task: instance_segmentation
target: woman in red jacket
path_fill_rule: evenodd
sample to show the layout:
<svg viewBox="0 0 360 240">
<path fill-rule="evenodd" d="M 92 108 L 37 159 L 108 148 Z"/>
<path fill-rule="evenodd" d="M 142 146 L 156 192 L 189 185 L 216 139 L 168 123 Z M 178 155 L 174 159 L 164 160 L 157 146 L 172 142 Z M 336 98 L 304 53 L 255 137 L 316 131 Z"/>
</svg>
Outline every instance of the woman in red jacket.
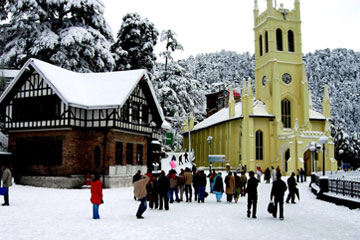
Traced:
<svg viewBox="0 0 360 240">
<path fill-rule="evenodd" d="M 99 205 L 104 202 L 103 201 L 102 198 L 103 198 L 102 189 L 102 184 L 100 180 L 100 176 L 97 174 L 95 174 L 95 175 L 92 182 L 91 183 L 91 202 L 93 205 L 93 219 L 98 219 L 100 218 L 99 213 Z"/>
</svg>

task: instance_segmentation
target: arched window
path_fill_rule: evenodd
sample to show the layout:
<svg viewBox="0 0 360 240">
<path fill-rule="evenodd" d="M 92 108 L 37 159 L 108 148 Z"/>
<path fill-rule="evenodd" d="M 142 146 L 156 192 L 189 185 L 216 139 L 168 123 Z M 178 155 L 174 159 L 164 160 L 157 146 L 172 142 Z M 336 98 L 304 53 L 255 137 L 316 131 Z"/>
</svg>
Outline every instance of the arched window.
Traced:
<svg viewBox="0 0 360 240">
<path fill-rule="evenodd" d="M 261 34 L 259 38 L 259 42 L 260 56 L 264 55 L 263 54 L 263 39 Z"/>
<path fill-rule="evenodd" d="M 277 50 L 279 51 L 283 51 L 283 42 L 282 35 L 282 31 L 281 29 L 277 29 L 276 32 L 276 36 Z"/>
<path fill-rule="evenodd" d="M 262 131 L 258 130 L 256 133 L 256 160 L 263 160 L 263 135 Z"/>
<path fill-rule="evenodd" d="M 290 149 L 288 149 L 285 153 L 285 170 L 287 173 L 288 169 L 288 161 L 290 158 Z"/>
<path fill-rule="evenodd" d="M 268 33 L 266 30 L 265 35 L 265 52 L 267 53 L 269 50 Z"/>
<path fill-rule="evenodd" d="M 292 30 L 289 30 L 288 33 L 288 51 L 291 52 L 295 52 L 294 36 L 294 34 Z"/>
<path fill-rule="evenodd" d="M 282 121 L 285 129 L 286 128 L 291 128 L 291 104 L 289 100 L 287 99 L 283 99 L 281 103 L 281 111 Z"/>
<path fill-rule="evenodd" d="M 100 166 L 101 158 L 101 151 L 99 146 L 96 146 L 94 150 L 94 162 L 95 166 L 99 167 Z"/>
</svg>

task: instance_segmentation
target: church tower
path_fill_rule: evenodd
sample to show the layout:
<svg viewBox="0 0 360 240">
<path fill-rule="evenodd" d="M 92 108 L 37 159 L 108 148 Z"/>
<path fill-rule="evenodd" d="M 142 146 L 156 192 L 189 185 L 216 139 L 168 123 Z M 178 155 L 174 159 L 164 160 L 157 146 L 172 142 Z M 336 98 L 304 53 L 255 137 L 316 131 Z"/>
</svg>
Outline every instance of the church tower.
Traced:
<svg viewBox="0 0 360 240">
<path fill-rule="evenodd" d="M 309 123 L 309 102 L 308 85 L 305 72 L 305 67 L 302 58 L 301 26 L 300 13 L 300 5 L 299 0 L 295 0 L 295 5 L 293 10 L 284 9 L 282 3 L 278 9 L 273 6 L 273 0 L 267 0 L 267 8 L 263 13 L 259 14 L 258 1 L 255 0 L 254 15 L 255 51 L 255 68 L 256 98 L 262 101 L 267 105 L 269 113 L 273 114 L 276 118 L 277 122 L 282 123 L 284 128 L 294 128 L 296 120 L 301 127 Z"/>
</svg>

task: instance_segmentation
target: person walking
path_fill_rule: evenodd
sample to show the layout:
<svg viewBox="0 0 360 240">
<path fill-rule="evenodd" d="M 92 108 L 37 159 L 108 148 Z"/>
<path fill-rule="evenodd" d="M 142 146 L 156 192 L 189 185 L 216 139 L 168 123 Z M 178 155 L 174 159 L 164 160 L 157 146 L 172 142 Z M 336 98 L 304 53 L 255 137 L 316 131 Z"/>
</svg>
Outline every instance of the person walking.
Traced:
<svg viewBox="0 0 360 240">
<path fill-rule="evenodd" d="M 99 211 L 99 207 L 103 202 L 102 184 L 100 180 L 100 176 L 99 174 L 95 174 L 93 179 L 91 183 L 91 202 L 93 205 L 93 219 L 100 219 Z"/>
<path fill-rule="evenodd" d="M 270 183 L 271 173 L 270 169 L 268 168 L 267 167 L 264 173 L 264 179 L 266 183 Z"/>
<path fill-rule="evenodd" d="M 271 178 L 273 183 L 276 179 L 276 171 L 274 167 L 272 165 L 271 168 Z"/>
<path fill-rule="evenodd" d="M 205 191 L 207 182 L 207 178 L 206 174 L 205 174 L 203 169 L 200 169 L 200 172 L 198 176 L 198 203 L 202 202 L 203 203 L 204 203 L 205 197 Z"/>
<path fill-rule="evenodd" d="M 234 172 L 235 184 L 234 195 L 234 199 L 235 203 L 237 203 L 241 192 L 241 180 L 240 176 L 238 176 L 236 172 Z"/>
<path fill-rule="evenodd" d="M 12 185 L 12 174 L 9 168 L 4 164 L 3 163 L 1 167 L 2 171 L 2 179 L 1 177 L 2 183 L 4 188 L 6 188 L 7 192 L 4 196 L 4 204 L 3 202 L 2 206 L 9 206 L 9 189 Z"/>
<path fill-rule="evenodd" d="M 240 195 L 241 197 L 245 196 L 246 190 L 247 178 L 245 173 L 247 172 L 244 171 L 242 172 L 241 173 L 241 195 Z"/>
<path fill-rule="evenodd" d="M 214 181 L 213 192 L 214 192 L 216 196 L 217 202 L 221 202 L 221 200 L 224 190 L 223 180 L 221 172 L 218 172 L 217 176 L 215 178 L 214 176 L 213 183 Z"/>
<path fill-rule="evenodd" d="M 185 192 L 186 202 L 191 202 L 192 198 L 192 187 L 191 185 L 193 181 L 193 176 L 191 171 L 189 167 L 185 168 L 184 176 L 185 182 Z"/>
<path fill-rule="evenodd" d="M 198 197 L 198 193 L 199 179 L 200 171 L 198 170 L 195 172 L 193 172 L 193 180 L 194 196 L 194 200 L 197 201 Z"/>
<path fill-rule="evenodd" d="M 251 206 L 252 208 L 252 218 L 256 218 L 257 204 L 257 200 L 258 196 L 257 189 L 259 182 L 260 181 L 256 178 L 255 177 L 255 173 L 252 171 L 250 171 L 249 174 L 249 179 L 247 183 L 246 193 L 248 194 L 247 217 L 250 218 L 251 212 Z"/>
<path fill-rule="evenodd" d="M 170 187 L 169 179 L 165 176 L 165 172 L 162 170 L 159 177 L 158 178 L 157 182 L 158 184 L 158 190 L 159 198 L 158 196 L 159 202 L 159 210 L 162 210 L 164 205 L 165 210 L 169 210 L 169 201 L 168 194 Z"/>
<path fill-rule="evenodd" d="M 133 191 L 135 196 L 140 202 L 136 215 L 137 219 L 141 219 L 145 218 L 141 215 L 146 211 L 147 207 L 147 198 L 146 200 L 147 193 L 146 186 L 150 180 L 150 179 L 147 175 L 143 175 L 141 179 L 137 181 L 133 184 L 134 188 L 134 190 Z"/>
<path fill-rule="evenodd" d="M 291 175 L 288 179 L 287 181 L 289 192 L 286 200 L 286 204 L 287 202 L 288 204 L 291 199 L 291 203 L 295 204 L 296 203 L 295 200 L 296 186 L 297 185 L 295 177 L 295 173 L 293 171 Z"/>
<path fill-rule="evenodd" d="M 182 155 L 180 155 L 179 158 L 179 166 L 184 164 L 182 160 Z"/>
<path fill-rule="evenodd" d="M 215 181 L 214 183 L 214 179 L 217 175 L 216 171 L 215 170 L 214 168 L 212 171 L 212 173 L 210 172 L 208 177 L 209 177 L 210 188 L 210 192 L 213 193 L 213 189 Z"/>
<path fill-rule="evenodd" d="M 183 168 L 182 170 L 181 168 L 181 171 L 178 177 L 178 182 L 177 180 L 178 185 L 178 189 L 180 197 L 179 196 L 181 202 L 182 200 L 183 202 L 184 188 L 185 182 L 184 173 L 185 173 Z"/>
<path fill-rule="evenodd" d="M 284 198 L 284 194 L 287 189 L 285 182 L 281 180 L 281 174 L 279 171 L 277 174 L 277 178 L 273 183 L 273 185 L 271 191 L 271 200 L 272 202 L 274 197 L 274 204 L 273 217 L 276 218 L 277 212 L 277 208 L 279 204 L 279 214 L 280 220 L 284 220 L 284 212 L 283 208 Z"/>
<path fill-rule="evenodd" d="M 235 184 L 235 180 L 234 176 L 233 176 L 231 171 L 229 171 L 227 177 L 226 175 L 225 180 L 226 190 L 225 190 L 227 197 L 227 202 L 231 203 L 232 201 L 233 196 L 234 192 Z"/>
</svg>

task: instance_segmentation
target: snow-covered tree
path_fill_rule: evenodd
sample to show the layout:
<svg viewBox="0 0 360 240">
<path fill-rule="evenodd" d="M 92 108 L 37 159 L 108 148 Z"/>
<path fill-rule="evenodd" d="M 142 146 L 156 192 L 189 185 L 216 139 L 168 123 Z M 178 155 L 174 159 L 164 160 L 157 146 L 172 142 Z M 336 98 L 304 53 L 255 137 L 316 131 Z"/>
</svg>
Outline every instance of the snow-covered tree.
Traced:
<svg viewBox="0 0 360 240">
<path fill-rule="evenodd" d="M 3 42 L 4 47 L 0 57 L 0 64 L 12 67 L 19 68 L 31 57 L 37 58 L 67 69 L 82 72 L 96 72 L 111 71 L 115 65 L 114 60 L 110 51 L 110 47 L 113 40 L 111 30 L 104 18 L 104 6 L 100 0 L 73 0 L 69 1 L 63 0 L 8 0 L 3 12 L 2 16 L 9 16 L 8 21 L 0 25 L 0 47 Z"/>
<path fill-rule="evenodd" d="M 159 34 L 154 25 L 146 18 L 142 19 L 140 15 L 136 13 L 127 13 L 123 18 L 123 22 L 117 34 L 117 38 L 111 49 L 115 56 L 116 65 L 115 70 L 142 69 L 147 69 L 151 73 L 153 69 L 155 63 L 156 57 L 154 53 L 154 46 L 156 45 L 158 36 Z"/>
<path fill-rule="evenodd" d="M 164 80 L 166 80 L 167 79 L 168 61 L 172 61 L 173 59 L 171 55 L 171 53 L 175 51 L 176 50 L 183 50 L 183 46 L 180 44 L 176 38 L 176 33 L 173 31 L 169 29 L 170 30 L 163 30 L 160 37 L 160 41 L 166 41 L 166 50 L 160 53 L 160 56 L 164 58 L 165 58 L 165 65 Z"/>
</svg>

